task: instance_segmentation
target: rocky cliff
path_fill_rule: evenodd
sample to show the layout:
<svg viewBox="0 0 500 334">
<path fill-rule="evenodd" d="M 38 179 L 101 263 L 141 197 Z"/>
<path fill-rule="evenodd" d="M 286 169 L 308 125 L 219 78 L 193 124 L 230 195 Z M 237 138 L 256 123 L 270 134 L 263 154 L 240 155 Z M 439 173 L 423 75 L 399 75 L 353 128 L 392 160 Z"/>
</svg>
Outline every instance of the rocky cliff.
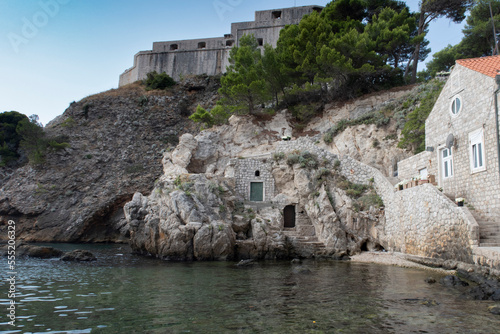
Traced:
<svg viewBox="0 0 500 334">
<path fill-rule="evenodd" d="M 129 226 L 131 246 L 139 253 L 172 260 L 206 260 L 326 256 L 339 258 L 367 249 L 380 249 L 384 231 L 384 211 L 382 202 L 371 185 L 354 184 L 339 173 L 340 162 L 336 154 L 353 154 L 358 158 L 379 167 L 384 174 L 392 174 L 392 162 L 407 154 L 394 146 L 397 138 L 385 139 L 390 132 L 396 132 L 394 121 L 382 128 L 375 125 L 361 125 L 352 127 L 335 137 L 331 145 L 323 144 L 320 134 L 333 124 L 329 118 L 342 119 L 354 112 L 362 115 L 402 96 L 408 92 L 385 92 L 385 95 L 372 97 L 338 107 L 333 105 L 327 108 L 321 119 L 316 120 L 302 133 L 306 138 L 290 142 L 282 141 L 282 136 L 295 135 L 293 121 L 286 109 L 270 119 L 260 120 L 247 116 L 233 116 L 227 125 L 204 131 L 196 136 L 185 133 L 174 151 L 165 153 L 163 164 L 164 173 L 155 184 L 154 189 L 148 197 L 138 192 L 125 207 L 125 215 Z M 252 200 L 251 183 L 262 183 L 262 198 Z M 287 226 L 287 213 L 292 209 L 293 223 Z M 372 145 L 374 140 L 379 140 L 379 145 Z"/>
<path fill-rule="evenodd" d="M 358 199 L 348 195 L 349 187 L 333 172 L 318 179 L 319 168 L 334 171 L 334 160 L 325 161 L 320 155 L 316 170 L 286 162 L 290 153 L 301 156 L 302 152 L 287 149 L 282 160 L 274 160 L 272 155 L 283 135 L 306 136 L 327 154 L 351 155 L 391 176 L 394 163 L 410 154 L 396 148 L 397 130 L 393 121 L 382 127 L 371 124 L 355 125 L 336 135 L 331 144 L 324 144 L 322 134 L 341 119 L 360 117 L 404 96 L 412 89 L 388 91 L 340 105 L 327 105 L 321 117 L 316 118 L 301 132 L 296 131 L 291 115 L 285 110 L 263 120 L 244 116 L 231 118 L 230 124 L 197 135 L 198 127 L 186 118 L 200 104 L 205 107 L 213 106 L 217 98 L 218 79 L 199 76 L 185 81 L 171 90 L 146 92 L 140 85 L 132 85 L 92 96 L 71 104 L 64 114 L 53 121 L 45 128 L 49 135 L 67 137 L 71 147 L 49 155 L 46 163 L 40 167 L 25 166 L 2 176 L 0 195 L 0 218 L 4 224 L 9 218 L 17 221 L 18 239 L 29 241 L 88 242 L 117 242 L 130 240 L 137 251 L 167 258 L 200 258 L 277 257 L 288 256 L 294 252 L 310 253 L 319 246 L 321 254 L 341 254 L 353 252 L 360 248 L 376 246 L 381 214 L 378 206 L 363 208 Z M 242 160 L 264 161 L 276 183 L 269 205 L 251 207 L 238 189 L 234 176 Z M 297 212 L 297 226 L 295 231 L 283 231 L 283 210 L 285 205 L 295 205 Z M 191 132 L 174 150 L 180 135 Z M 370 191 L 366 189 L 358 197 L 368 196 Z"/>
<path fill-rule="evenodd" d="M 49 136 L 65 136 L 71 148 L 49 154 L 45 164 L 35 167 L 27 165 L 10 172 L 3 170 L 0 194 L 0 218 L 4 224 L 9 219 L 16 221 L 17 238 L 28 241 L 87 242 L 127 241 L 128 235 L 123 214 L 123 205 L 130 200 L 135 192 L 149 193 L 152 183 L 161 173 L 163 152 L 177 145 L 179 135 L 187 132 L 196 133 L 198 128 L 186 117 L 200 104 L 207 106 L 213 104 L 217 96 L 218 79 L 198 76 L 187 80 L 170 90 L 147 92 L 139 83 L 87 97 L 78 102 L 73 102 L 65 112 L 46 126 L 45 130 Z M 2 239 L 8 233 L 1 233 Z"/>
<path fill-rule="evenodd" d="M 189 134 L 183 135 L 177 149 L 164 155 L 164 173 L 155 184 L 153 191 L 148 197 L 136 192 L 132 201 L 125 205 L 125 215 L 130 228 L 130 239 L 132 247 L 137 252 L 171 260 L 215 260 L 261 258 L 288 258 L 294 256 L 328 256 L 339 257 L 357 252 L 366 247 L 377 247 L 382 228 L 382 219 L 381 203 L 375 202 L 362 206 L 356 199 L 366 192 L 365 199 L 376 196 L 368 187 L 359 190 L 359 194 L 352 194 L 355 187 L 335 171 L 339 163 L 335 156 L 327 154 L 323 156 L 307 151 L 276 152 L 271 155 L 243 156 L 233 160 L 229 148 L 232 142 L 220 140 L 232 131 L 225 128 L 204 132 L 195 137 Z M 247 165 L 259 167 L 259 176 L 254 176 L 255 181 L 272 182 L 274 190 L 266 192 L 266 201 L 249 201 L 245 193 L 237 188 Z M 284 228 L 284 211 L 286 206 L 293 206 L 296 223 L 293 227 Z M 254 144 L 262 147 L 267 138 L 254 138 Z M 280 151 L 280 143 L 277 137 L 271 147 Z M 244 121 L 233 116 L 232 127 Z M 267 179 L 261 177 L 267 167 L 271 177 Z"/>
</svg>

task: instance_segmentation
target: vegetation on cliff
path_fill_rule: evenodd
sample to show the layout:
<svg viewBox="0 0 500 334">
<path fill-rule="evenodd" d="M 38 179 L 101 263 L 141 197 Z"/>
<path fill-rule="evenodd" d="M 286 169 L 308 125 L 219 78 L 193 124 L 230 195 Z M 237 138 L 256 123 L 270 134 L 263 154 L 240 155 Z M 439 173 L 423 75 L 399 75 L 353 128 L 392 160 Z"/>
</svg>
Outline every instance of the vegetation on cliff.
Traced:
<svg viewBox="0 0 500 334">
<path fill-rule="evenodd" d="M 221 78 L 220 101 L 211 109 L 198 108 L 191 119 L 209 126 L 224 123 L 231 114 L 253 114 L 272 112 L 278 108 L 288 108 L 296 119 L 298 127 L 302 127 L 321 111 L 326 102 L 350 99 L 368 93 L 416 81 L 416 63 L 425 59 L 430 51 L 427 47 L 428 43 L 425 38 L 429 23 L 440 16 L 459 22 L 465 18 L 465 12 L 473 3 L 469 0 L 440 2 L 423 0 L 420 4 L 420 13 L 412 13 L 404 2 L 392 0 L 367 1 L 363 0 L 333 0 L 322 11 L 305 15 L 299 25 L 290 25 L 281 30 L 276 49 L 268 45 L 261 49 L 253 35 L 243 37 L 239 46 L 232 49 L 226 74 Z"/>
<path fill-rule="evenodd" d="M 0 113 L 0 143 L 2 146 L 0 150 L 0 166 L 5 166 L 8 164 L 16 164 L 24 153 L 27 157 L 31 165 L 38 165 L 43 164 L 48 150 L 60 150 L 70 146 L 66 141 L 68 136 L 56 136 L 48 137 L 44 131 L 42 125 L 38 121 L 38 115 L 33 115 L 28 117 L 15 111 Z"/>
</svg>

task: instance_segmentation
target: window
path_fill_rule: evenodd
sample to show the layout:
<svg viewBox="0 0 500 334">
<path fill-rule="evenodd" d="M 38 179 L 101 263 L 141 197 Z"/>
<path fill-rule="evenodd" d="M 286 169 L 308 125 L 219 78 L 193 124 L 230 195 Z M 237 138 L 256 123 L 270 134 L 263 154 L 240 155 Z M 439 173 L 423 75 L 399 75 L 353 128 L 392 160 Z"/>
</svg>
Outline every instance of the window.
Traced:
<svg viewBox="0 0 500 334">
<path fill-rule="evenodd" d="M 255 176 L 258 177 L 260 176 L 260 171 L 258 170 L 256 171 L 255 172 Z"/>
<path fill-rule="evenodd" d="M 200 42 L 199 44 L 198 42 L 198 47 L 199 49 L 203 49 L 206 48 L 206 42 Z"/>
<path fill-rule="evenodd" d="M 263 38 L 257 38 L 258 46 L 263 46 Z"/>
<path fill-rule="evenodd" d="M 462 102 L 460 96 L 456 95 L 452 100 L 452 102 L 450 108 L 451 113 L 455 116 L 458 115 L 461 110 L 462 106 Z"/>
<path fill-rule="evenodd" d="M 419 173 L 421 180 L 427 180 L 428 176 L 428 173 L 427 168 L 424 168 L 419 170 Z"/>
<path fill-rule="evenodd" d="M 232 40 L 227 40 L 226 42 L 226 46 L 230 47 L 233 46 L 234 41 Z"/>
<path fill-rule="evenodd" d="M 272 14 L 273 19 L 281 19 L 282 12 L 280 11 L 273 11 Z"/>
<path fill-rule="evenodd" d="M 173 50 L 171 51 L 176 50 L 178 49 L 178 44 L 171 44 L 170 46 L 170 50 Z"/>
<path fill-rule="evenodd" d="M 469 134 L 470 158 L 471 168 L 471 172 L 473 173 L 482 171 L 486 169 L 485 161 L 484 140 L 484 132 L 482 128 Z"/>
<path fill-rule="evenodd" d="M 453 167 L 452 150 L 447 148 L 445 148 L 441 150 L 442 170 L 444 178 L 445 179 L 453 176 Z"/>
</svg>

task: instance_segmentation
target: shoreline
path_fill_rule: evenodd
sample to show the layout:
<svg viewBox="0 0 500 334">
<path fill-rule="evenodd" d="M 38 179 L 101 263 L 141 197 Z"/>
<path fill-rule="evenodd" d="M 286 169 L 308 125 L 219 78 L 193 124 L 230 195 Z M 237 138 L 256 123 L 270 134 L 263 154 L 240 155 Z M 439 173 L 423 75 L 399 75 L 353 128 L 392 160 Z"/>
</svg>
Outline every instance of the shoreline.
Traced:
<svg viewBox="0 0 500 334">
<path fill-rule="evenodd" d="M 369 263 L 382 264 L 396 266 L 404 268 L 412 268 L 421 269 L 438 273 L 445 275 L 452 275 L 456 274 L 456 270 L 449 270 L 441 268 L 432 267 L 414 262 L 409 260 L 405 259 L 403 253 L 387 252 L 363 252 L 356 255 L 350 256 L 350 261 L 357 263 Z"/>
</svg>

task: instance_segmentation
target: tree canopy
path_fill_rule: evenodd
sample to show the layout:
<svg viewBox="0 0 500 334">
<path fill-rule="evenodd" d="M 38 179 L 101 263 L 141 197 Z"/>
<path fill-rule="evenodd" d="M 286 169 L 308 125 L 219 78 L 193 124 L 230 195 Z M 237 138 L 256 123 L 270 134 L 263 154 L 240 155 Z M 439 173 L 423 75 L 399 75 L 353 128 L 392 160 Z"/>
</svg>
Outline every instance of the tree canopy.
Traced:
<svg viewBox="0 0 500 334">
<path fill-rule="evenodd" d="M 20 157 L 19 150 L 19 146 L 22 139 L 22 136 L 15 131 L 19 123 L 23 121 L 29 121 L 27 116 L 16 111 L 10 111 L 6 112 L 0 113 L 0 165 L 3 166 L 12 161 L 16 160 Z"/>
<path fill-rule="evenodd" d="M 487 1 L 485 0 L 476 0 L 467 18 L 465 28 L 462 30 L 464 35 L 461 41 L 456 46 L 449 45 L 440 51 L 435 53 L 432 60 L 427 63 L 426 70 L 420 74 L 426 77 L 433 77 L 437 72 L 444 71 L 449 71 L 457 59 L 472 58 L 499 54 L 495 50 L 495 43 L 498 43 L 498 33 L 500 26 L 500 0 Z M 493 33 L 495 27 L 496 34 Z M 490 11 L 490 4 L 491 6 L 491 14 Z"/>
</svg>

